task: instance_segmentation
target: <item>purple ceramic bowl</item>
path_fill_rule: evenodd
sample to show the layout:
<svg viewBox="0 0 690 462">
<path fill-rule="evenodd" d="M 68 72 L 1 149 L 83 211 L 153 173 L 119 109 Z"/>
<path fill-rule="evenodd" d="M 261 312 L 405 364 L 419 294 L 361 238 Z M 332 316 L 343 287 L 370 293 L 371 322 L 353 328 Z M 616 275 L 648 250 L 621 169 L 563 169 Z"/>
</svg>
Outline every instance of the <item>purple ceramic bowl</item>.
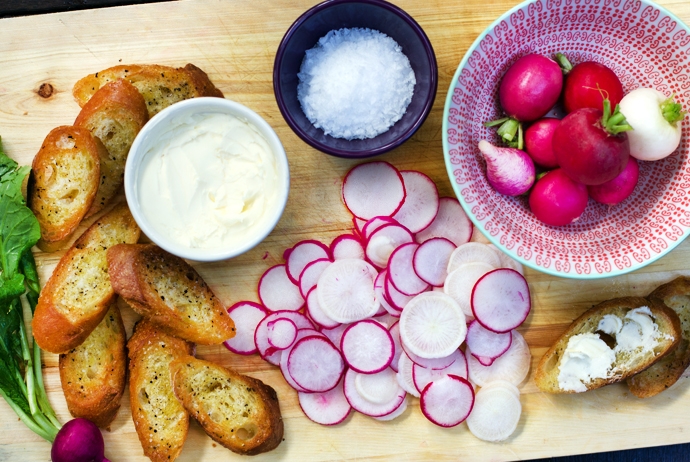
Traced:
<svg viewBox="0 0 690 462">
<path fill-rule="evenodd" d="M 430 112 L 437 91 L 437 63 L 431 43 L 421 27 L 406 13 L 396 6 L 382 0 L 328 0 L 310 9 L 297 19 L 287 31 L 277 50 L 273 74 L 274 93 L 280 110 L 287 123 L 298 136 L 312 147 L 330 155 L 346 158 L 363 158 L 379 155 L 400 145 L 412 136 L 422 124 Z M 349 140 L 333 138 L 311 124 L 305 115 L 297 98 L 298 73 L 306 52 L 331 30 L 355 27 L 377 30 L 393 38 L 402 48 L 403 53 L 407 56 L 415 73 L 416 81 L 413 97 L 403 117 L 386 132 L 367 140 Z"/>
</svg>

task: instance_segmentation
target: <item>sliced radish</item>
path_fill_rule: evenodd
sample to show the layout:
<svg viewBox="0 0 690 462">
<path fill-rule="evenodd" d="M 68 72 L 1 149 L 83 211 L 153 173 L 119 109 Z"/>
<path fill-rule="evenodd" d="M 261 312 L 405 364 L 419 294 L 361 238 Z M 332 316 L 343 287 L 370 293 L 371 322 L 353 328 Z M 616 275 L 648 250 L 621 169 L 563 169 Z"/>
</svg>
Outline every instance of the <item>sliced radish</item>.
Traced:
<svg viewBox="0 0 690 462">
<path fill-rule="evenodd" d="M 268 335 L 268 342 L 274 349 L 283 350 L 289 348 L 295 341 L 297 337 L 297 332 L 298 330 L 296 325 L 292 320 L 285 318 L 278 318 L 267 323 Z"/>
<path fill-rule="evenodd" d="M 392 400 L 398 395 L 400 388 L 396 378 L 396 373 L 391 368 L 387 368 L 377 373 L 371 374 L 359 373 L 355 375 L 355 387 L 360 396 L 372 403 L 377 404 L 384 404 Z"/>
<path fill-rule="evenodd" d="M 331 259 L 330 250 L 328 246 L 316 240 L 311 239 L 298 242 L 292 249 L 286 260 L 287 273 L 289 278 L 294 284 L 299 285 L 299 279 L 302 272 L 307 265 L 312 262 L 319 259 Z"/>
<path fill-rule="evenodd" d="M 356 383 L 356 378 L 359 373 L 349 368 L 345 374 L 344 385 L 344 393 L 351 406 L 357 411 L 363 414 L 373 417 L 378 417 L 390 414 L 396 410 L 402 403 L 405 399 L 406 393 L 402 387 L 399 387 L 395 396 L 389 402 L 383 403 L 373 403 L 361 396 L 357 390 Z"/>
<path fill-rule="evenodd" d="M 313 321 L 318 325 L 326 329 L 332 329 L 342 324 L 333 320 L 326 315 L 321 308 L 316 291 L 316 286 L 307 294 L 306 302 L 307 300 L 307 312 Z"/>
<path fill-rule="evenodd" d="M 472 263 L 466 263 L 449 273 L 444 284 L 444 292 L 453 298 L 461 308 L 466 317 L 473 319 L 474 317 L 471 306 L 471 299 L 472 291 L 477 281 L 483 276 L 495 268 L 486 263 L 478 262 Z"/>
<path fill-rule="evenodd" d="M 389 224 L 379 228 L 372 233 L 367 242 L 365 250 L 366 256 L 372 263 L 380 268 L 386 268 L 390 255 L 400 246 L 414 241 L 414 236 L 404 226 L 393 224 Z"/>
<path fill-rule="evenodd" d="M 395 306 L 390 303 L 385 293 L 385 286 L 386 282 L 387 270 L 383 270 L 383 271 L 379 273 L 376 279 L 374 284 L 374 288 L 377 299 L 386 312 L 395 317 L 399 318 L 400 314 L 402 310 Z"/>
<path fill-rule="evenodd" d="M 509 382 L 502 380 L 494 380 L 481 387 L 482 390 L 487 390 L 492 388 L 496 388 L 500 387 L 512 392 L 516 397 L 520 398 L 520 392 L 518 388 L 513 384 Z"/>
<path fill-rule="evenodd" d="M 417 389 L 414 383 L 413 371 L 414 363 L 407 354 L 401 354 L 398 363 L 398 368 L 396 376 L 398 383 L 406 392 L 416 397 L 420 397 L 420 393 Z"/>
<path fill-rule="evenodd" d="M 413 259 L 413 268 L 417 275 L 424 281 L 431 285 L 438 287 L 443 286 L 448 273 L 447 270 L 450 256 L 456 248 L 455 244 L 445 238 L 436 237 L 426 241 L 419 246 L 415 252 Z"/>
<path fill-rule="evenodd" d="M 257 303 L 249 301 L 241 301 L 228 308 L 228 313 L 235 324 L 236 328 L 235 336 L 225 341 L 224 346 L 234 353 L 244 355 L 250 355 L 258 352 L 254 339 L 254 335 L 256 328 L 261 321 L 269 312 L 261 305 Z"/>
<path fill-rule="evenodd" d="M 348 258 L 355 258 L 364 259 L 365 255 L 364 248 L 359 238 L 352 234 L 342 234 L 335 238 L 330 245 L 330 250 L 334 260 Z"/>
<path fill-rule="evenodd" d="M 288 355 L 287 366 L 289 374 L 298 385 L 307 391 L 314 392 L 325 392 L 335 387 L 342 377 L 345 365 L 339 350 L 324 336 L 314 336 L 303 337 L 295 343 Z"/>
<path fill-rule="evenodd" d="M 439 197 L 438 190 L 433 180 L 419 171 L 400 171 L 407 194 L 404 202 L 393 218 L 406 227 L 413 233 L 418 233 L 430 225 L 438 213 L 439 205 Z"/>
<path fill-rule="evenodd" d="M 316 289 L 320 306 L 324 314 L 335 321 L 343 323 L 348 323 L 367 318 L 375 314 L 379 310 L 379 305 L 374 288 L 374 282 L 377 276 L 375 268 L 367 262 L 357 259 L 342 259 L 334 262 L 321 274 Z"/>
<path fill-rule="evenodd" d="M 482 388 L 476 393 L 473 411 L 467 419 L 468 428 L 474 436 L 482 440 L 492 442 L 504 441 L 513 434 L 519 422 L 522 410 L 519 398 L 508 388 L 497 386 Z"/>
<path fill-rule="evenodd" d="M 285 350 L 279 350 L 279 365 L 281 373 L 288 384 L 294 389 L 299 392 L 312 392 L 312 391 L 304 388 L 295 381 L 289 371 L 288 364 L 289 355 L 295 345 L 296 345 L 297 341 L 310 336 L 323 337 L 325 336 L 316 330 L 307 328 L 298 330 L 296 341 L 292 346 Z"/>
<path fill-rule="evenodd" d="M 501 261 L 496 250 L 489 245 L 477 242 L 468 242 L 457 247 L 450 256 L 448 263 L 447 269 L 449 273 L 466 263 L 482 262 L 491 266 L 495 269 L 501 267 Z"/>
<path fill-rule="evenodd" d="M 279 264 L 268 269 L 262 276 L 259 282 L 258 289 L 258 294 L 262 305 L 271 311 L 297 311 L 303 307 L 304 303 L 304 299 L 300 292 L 299 287 L 289 278 L 285 264 Z"/>
<path fill-rule="evenodd" d="M 435 370 L 440 370 L 449 367 L 456 359 L 453 355 L 459 350 L 456 350 L 452 353 L 446 356 L 437 358 L 425 358 L 417 355 L 408 349 L 401 340 L 401 347 L 404 353 L 411 359 L 413 363 L 417 364 L 423 367 Z"/>
<path fill-rule="evenodd" d="M 305 300 L 307 295 L 316 285 L 320 276 L 327 267 L 332 263 L 330 259 L 322 258 L 323 259 L 318 259 L 307 264 L 300 275 L 299 280 L 299 286 L 300 292 Z"/>
<path fill-rule="evenodd" d="M 378 229 L 386 225 L 392 224 L 396 225 L 400 225 L 396 220 L 391 217 L 387 216 L 376 216 L 367 221 L 362 228 L 362 236 L 365 241 L 367 241 L 373 233 Z"/>
<path fill-rule="evenodd" d="M 473 354 L 479 361 L 483 365 L 487 366 L 492 364 L 494 360 L 506 352 L 512 344 L 512 335 L 510 332 L 502 333 L 497 333 L 487 329 L 474 319 L 469 325 L 466 340 L 466 344 Z"/>
<path fill-rule="evenodd" d="M 456 198 L 444 197 L 439 200 L 439 209 L 437 214 L 432 223 L 427 227 L 416 235 L 417 242 L 422 243 L 434 237 L 444 237 L 458 246 L 470 241 L 473 227 L 472 223 Z"/>
<path fill-rule="evenodd" d="M 390 366 L 394 371 L 398 372 L 398 364 L 400 356 L 403 352 L 400 340 L 399 321 L 398 321 L 389 326 L 389 332 L 394 342 L 395 352 Z"/>
<path fill-rule="evenodd" d="M 363 237 L 362 230 L 367 221 L 356 217 L 353 217 L 352 221 L 353 223 L 353 231 L 361 238 Z"/>
<path fill-rule="evenodd" d="M 280 365 L 281 351 L 271 346 L 268 340 L 268 323 L 281 318 L 285 318 L 291 320 L 300 330 L 305 329 L 313 329 L 314 325 L 306 316 L 298 312 L 292 311 L 277 311 L 270 313 L 259 322 L 254 333 L 254 341 L 257 349 L 261 357 L 268 362 L 274 365 Z"/>
<path fill-rule="evenodd" d="M 531 360 L 531 356 L 529 348 L 526 342 L 520 333 L 515 330 L 511 332 L 512 340 L 510 348 L 502 355 L 495 359 L 490 366 L 484 366 L 473 356 L 470 348 L 466 349 L 470 381 L 481 387 L 494 380 L 505 380 L 517 386 L 521 384 L 527 376 L 530 368 Z"/>
<path fill-rule="evenodd" d="M 467 328 L 464 314 L 456 302 L 446 294 L 439 292 L 425 292 L 413 298 L 405 307 L 400 317 L 400 332 L 402 345 L 413 353 L 423 358 L 442 358 L 448 356 L 458 349 L 465 339 Z"/>
<path fill-rule="evenodd" d="M 390 282 L 390 278 L 386 276 L 384 283 L 384 297 L 393 308 L 397 311 L 401 312 L 410 300 L 411 300 L 415 297 L 404 294 L 395 288 L 393 284 Z"/>
<path fill-rule="evenodd" d="M 374 417 L 373 418 L 380 421 L 389 421 L 394 419 L 398 417 L 404 413 L 408 406 L 408 400 L 406 396 L 399 406 L 392 412 L 388 414 L 382 416 Z"/>
<path fill-rule="evenodd" d="M 366 319 L 352 323 L 343 333 L 340 345 L 341 352 L 348 366 L 357 372 L 368 374 L 373 374 L 382 371 L 390 365 L 395 353 L 395 345 L 391 335 L 386 327 L 375 321 Z"/>
<path fill-rule="evenodd" d="M 448 367 L 440 369 L 434 369 L 422 366 L 415 363 L 413 366 L 413 381 L 415 386 L 420 392 L 431 382 L 448 375 L 455 375 L 467 379 L 468 377 L 468 372 L 467 361 L 462 350 L 457 350 L 452 356 L 456 358 Z"/>
<path fill-rule="evenodd" d="M 488 246 L 494 249 L 499 256 L 501 263 L 500 267 L 513 269 L 523 275 L 524 275 L 524 269 L 522 264 L 516 260 L 512 258 L 493 244 L 488 244 Z"/>
<path fill-rule="evenodd" d="M 333 328 L 325 328 L 320 331 L 322 333 L 336 346 L 339 346 L 341 341 L 342 335 L 345 330 L 350 324 L 340 324 Z"/>
<path fill-rule="evenodd" d="M 405 199 L 406 193 L 402 177 L 398 170 L 389 163 L 381 161 L 375 161 L 358 165 L 351 169 L 344 178 L 342 188 L 342 198 L 349 211 L 356 217 L 367 220 L 377 216 L 391 216 L 399 210 Z"/>
<path fill-rule="evenodd" d="M 471 306 L 474 317 L 486 328 L 499 333 L 508 332 L 518 327 L 527 317 L 531 309 L 531 300 L 529 287 L 524 277 L 516 271 L 508 268 L 501 268 L 487 273 L 478 280 L 473 289 L 471 299 Z"/>
<path fill-rule="evenodd" d="M 341 380 L 335 388 L 326 392 L 314 393 L 298 392 L 298 398 L 300 406 L 305 415 L 311 420 L 322 425 L 332 426 L 341 423 L 348 417 L 352 410 L 352 408 L 345 397 L 343 390 L 343 380 Z"/>
<path fill-rule="evenodd" d="M 428 384 L 421 393 L 420 401 L 420 405 L 422 412 L 432 423 L 444 427 L 452 427 L 461 423 L 467 419 L 473 409 L 474 401 L 474 391 L 472 385 L 465 379 L 461 377 L 453 375 L 447 375 Z"/>
<path fill-rule="evenodd" d="M 414 242 L 400 245 L 390 256 L 387 267 L 389 280 L 399 291 L 406 295 L 414 296 L 424 291 L 429 288 L 429 284 L 418 276 L 414 269 L 413 262 L 415 253 L 419 246 Z"/>
</svg>

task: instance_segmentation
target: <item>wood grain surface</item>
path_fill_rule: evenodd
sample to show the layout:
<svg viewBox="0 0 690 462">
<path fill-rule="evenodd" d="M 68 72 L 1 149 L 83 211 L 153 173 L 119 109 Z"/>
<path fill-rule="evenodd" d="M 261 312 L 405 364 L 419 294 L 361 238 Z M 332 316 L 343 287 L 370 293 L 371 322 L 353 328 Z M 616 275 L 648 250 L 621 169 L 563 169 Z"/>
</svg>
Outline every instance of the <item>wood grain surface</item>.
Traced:
<svg viewBox="0 0 690 462">
<path fill-rule="evenodd" d="M 191 62 L 205 70 L 227 97 L 253 108 L 273 126 L 287 150 L 291 171 L 291 191 L 286 211 L 274 232 L 254 250 L 229 262 L 195 265 L 226 305 L 243 299 L 257 300 L 256 283 L 264 270 L 281 261 L 283 250 L 308 237 L 327 242 L 351 226 L 350 218 L 339 198 L 341 176 L 357 162 L 329 157 L 307 146 L 290 130 L 280 115 L 272 91 L 272 68 L 275 51 L 288 25 L 315 2 L 280 0 L 183 0 L 175 2 L 139 5 L 0 19 L 0 133 L 6 153 L 22 164 L 30 164 L 46 134 L 55 126 L 72 123 L 80 109 L 71 96 L 72 85 L 84 75 L 121 63 L 154 63 L 178 66 Z M 278 391 L 285 423 L 285 441 L 273 452 L 260 456 L 260 460 L 521 460 L 690 442 L 690 384 L 687 377 L 657 397 L 642 401 L 630 395 L 622 384 L 575 396 L 550 396 L 538 392 L 530 377 L 521 385 L 523 412 L 517 432 L 503 444 L 488 444 L 475 439 L 463 425 L 448 430 L 434 426 L 423 417 L 414 398 L 405 414 L 391 422 L 381 422 L 356 414 L 336 427 L 322 427 L 307 420 L 299 408 L 295 392 L 287 386 L 277 369 L 258 358 L 233 355 L 221 346 L 198 348 L 198 355 L 264 380 Z M 453 195 L 444 165 L 441 138 L 441 123 L 445 94 L 462 56 L 485 27 L 518 2 L 511 0 L 484 2 L 479 0 L 415 1 L 394 1 L 418 21 L 433 42 L 439 66 L 438 94 L 430 116 L 417 134 L 400 148 L 380 157 L 402 169 L 417 169 L 434 178 L 442 195 Z M 684 242 L 669 254 L 641 270 L 622 276 L 595 281 L 562 279 L 527 269 L 533 300 L 533 312 L 521 329 L 531 348 L 534 364 L 568 324 L 593 303 L 623 295 L 643 295 L 679 274 L 690 275 L 690 242 Z M 0 402 L 0 460 L 49 461 L 50 446 L 22 425 L 4 402 Z M 146 461 L 135 434 L 126 394 L 118 416 L 106 438 L 106 456 L 113 461 Z M 194 423 L 179 462 L 240 459 L 237 455 L 213 443 Z M 63 422 L 70 419 L 60 387 L 56 355 L 44 354 L 45 378 L 52 403 Z M 46 281 L 62 253 L 46 254 L 36 252 L 42 282 Z M 690 23 L 690 4 L 680 0 L 659 2 L 685 21 Z M 47 98 L 38 94 L 42 84 L 50 84 L 54 92 Z M 137 317 L 129 310 L 123 313 L 129 330 Z"/>
</svg>

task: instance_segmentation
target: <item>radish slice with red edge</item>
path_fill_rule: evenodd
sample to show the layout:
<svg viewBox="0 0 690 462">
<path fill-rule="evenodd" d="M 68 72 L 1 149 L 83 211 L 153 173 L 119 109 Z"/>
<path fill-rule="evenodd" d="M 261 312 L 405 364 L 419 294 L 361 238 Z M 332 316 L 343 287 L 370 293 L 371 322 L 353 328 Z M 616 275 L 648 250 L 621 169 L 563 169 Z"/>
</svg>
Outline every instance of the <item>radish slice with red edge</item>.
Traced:
<svg viewBox="0 0 690 462">
<path fill-rule="evenodd" d="M 400 225 L 390 224 L 381 227 L 374 231 L 369 238 L 366 244 L 365 251 L 366 257 L 375 265 L 380 268 L 385 268 L 392 253 L 403 244 L 414 242 L 414 236 L 404 227 Z"/>
<path fill-rule="evenodd" d="M 357 236 L 350 234 L 343 234 L 335 238 L 330 245 L 330 250 L 334 260 L 349 258 L 365 259 L 365 254 L 363 244 Z"/>
<path fill-rule="evenodd" d="M 444 197 L 439 199 L 439 209 L 437 214 L 432 223 L 423 230 L 416 234 L 417 243 L 422 243 L 434 237 L 442 237 L 446 238 L 458 246 L 470 241 L 472 235 L 473 225 L 469 218 L 456 198 Z"/>
<path fill-rule="evenodd" d="M 452 353 L 446 356 L 437 358 L 427 358 L 421 357 L 409 350 L 401 340 L 401 347 L 403 351 L 412 361 L 414 363 L 426 368 L 434 370 L 441 370 L 450 366 L 456 359 L 453 355 L 459 350 L 456 350 Z"/>
<path fill-rule="evenodd" d="M 225 341 L 224 346 L 234 353 L 244 355 L 250 355 L 258 352 L 254 339 L 254 335 L 256 328 L 261 321 L 269 312 L 261 305 L 257 303 L 249 301 L 241 301 L 228 308 L 228 314 L 235 324 L 236 328 L 235 336 Z"/>
<path fill-rule="evenodd" d="M 402 354 L 399 359 L 398 364 L 398 369 L 396 374 L 396 378 L 400 386 L 408 393 L 416 397 L 420 396 L 419 390 L 415 387 L 413 373 L 414 362 L 409 357 L 407 354 Z"/>
<path fill-rule="evenodd" d="M 296 325 L 298 329 L 313 329 L 314 325 L 306 316 L 301 313 L 292 311 L 278 311 L 270 313 L 263 318 L 256 327 L 254 334 L 254 342 L 259 353 L 262 358 L 271 364 L 276 365 L 280 365 L 281 350 L 276 350 L 276 348 L 272 347 L 268 341 L 268 323 L 281 318 L 286 318 L 292 321 Z"/>
<path fill-rule="evenodd" d="M 430 239 L 419 245 L 414 254 L 413 261 L 413 268 L 418 277 L 432 286 L 439 287 L 443 285 L 448 274 L 447 270 L 450 257 L 456 248 L 455 244 L 445 238 L 436 237 Z"/>
<path fill-rule="evenodd" d="M 464 264 L 449 273 L 443 287 L 444 292 L 453 298 L 458 304 L 467 318 L 474 319 L 474 314 L 472 310 L 471 303 L 472 290 L 479 279 L 486 274 L 495 269 L 487 263 L 479 262 L 474 262 Z"/>
<path fill-rule="evenodd" d="M 344 331 L 350 324 L 340 324 L 333 328 L 323 328 L 320 332 L 324 334 L 334 345 L 339 346 Z"/>
<path fill-rule="evenodd" d="M 466 349 L 467 360 L 470 380 L 478 386 L 484 386 L 490 382 L 496 380 L 504 380 L 509 382 L 516 386 L 520 385 L 528 375 L 531 363 L 531 354 L 528 345 L 522 336 L 517 330 L 511 331 L 512 339 L 510 348 L 503 354 L 494 360 L 490 366 L 484 366 L 473 356 L 470 348 Z"/>
<path fill-rule="evenodd" d="M 391 362 L 390 366 L 394 371 L 398 372 L 398 365 L 399 359 L 403 351 L 400 340 L 399 321 L 398 321 L 389 326 L 389 332 L 393 340 L 395 349 L 393 358 Z"/>
<path fill-rule="evenodd" d="M 414 269 L 413 262 L 415 253 L 419 246 L 414 241 L 401 245 L 394 250 L 389 259 L 387 268 L 390 281 L 399 291 L 406 295 L 413 296 L 423 292 L 429 288 L 429 284 L 418 276 Z"/>
<path fill-rule="evenodd" d="M 423 390 L 420 397 L 420 407 L 425 417 L 433 423 L 442 427 L 452 427 L 458 425 L 467 419 L 471 412 L 475 401 L 474 390 L 471 384 L 465 379 L 461 377 L 453 375 L 447 375 L 439 379 L 429 383 Z"/>
<path fill-rule="evenodd" d="M 479 389 L 475 396 L 474 409 L 467 419 L 468 430 L 476 437 L 487 442 L 498 442 L 506 440 L 513 434 L 519 422 L 522 409 L 519 397 L 514 394 L 510 389 L 498 386 L 493 386 Z"/>
<path fill-rule="evenodd" d="M 405 307 L 400 317 L 400 329 L 401 341 L 405 349 L 423 358 L 443 358 L 448 356 L 458 349 L 465 339 L 467 328 L 464 314 L 456 302 L 446 294 L 439 292 L 425 292 L 413 298 Z"/>
<path fill-rule="evenodd" d="M 406 191 L 406 197 L 400 209 L 396 213 L 393 218 L 406 227 L 413 233 L 420 232 L 431 224 L 438 213 L 439 205 L 439 197 L 438 190 L 433 180 L 423 173 L 416 171 L 409 170 L 407 171 L 400 171 Z"/>
<path fill-rule="evenodd" d="M 296 340 L 298 328 L 292 320 L 285 318 L 280 318 L 267 322 L 268 337 L 268 341 L 271 346 L 279 350 L 283 350 L 290 347 Z"/>
<path fill-rule="evenodd" d="M 508 268 L 501 268 L 487 273 L 479 279 L 472 290 L 471 301 L 471 306 L 474 317 L 486 328 L 497 333 L 509 332 L 522 324 L 529 314 L 531 307 L 531 300 L 529 287 L 524 277 L 516 271 Z"/>
<path fill-rule="evenodd" d="M 300 275 L 299 280 L 299 286 L 300 292 L 305 300 L 307 295 L 316 285 L 320 276 L 327 267 L 332 263 L 330 259 L 322 258 L 323 259 L 318 259 L 307 264 Z"/>
<path fill-rule="evenodd" d="M 368 220 L 376 216 L 392 216 L 400 209 L 406 197 L 406 193 L 402 177 L 398 170 L 389 163 L 381 161 L 376 161 L 357 165 L 348 172 L 343 181 L 342 188 L 342 198 L 345 205 L 352 215 L 361 219 Z"/>
<path fill-rule="evenodd" d="M 325 314 L 321 308 L 318 300 L 318 296 L 316 292 L 316 286 L 307 294 L 306 302 L 307 300 L 307 312 L 314 323 L 325 329 L 332 329 L 342 324 L 331 319 Z"/>
<path fill-rule="evenodd" d="M 407 409 L 409 400 L 405 397 L 399 406 L 392 412 L 388 414 L 382 416 L 372 417 L 379 421 L 389 421 L 394 419 L 398 417 L 404 413 Z"/>
<path fill-rule="evenodd" d="M 405 295 L 394 287 L 394 285 L 390 281 L 390 279 L 387 275 L 384 281 L 384 296 L 387 302 L 397 311 L 401 312 L 410 300 L 414 299 L 414 296 Z"/>
<path fill-rule="evenodd" d="M 343 380 L 341 380 L 335 388 L 326 392 L 314 393 L 298 392 L 298 399 L 301 409 L 308 418 L 314 422 L 323 425 L 329 426 L 336 425 L 344 421 L 350 415 L 352 408 L 345 397 L 343 390 Z"/>
<path fill-rule="evenodd" d="M 317 284 L 317 294 L 320 306 L 324 314 L 335 321 L 342 323 L 349 323 L 370 317 L 378 311 L 379 305 L 374 288 L 374 282 L 377 276 L 377 272 L 374 267 L 365 261 L 357 259 L 342 259 L 334 262 L 322 273 Z"/>
<path fill-rule="evenodd" d="M 389 301 L 385 294 L 385 286 L 386 282 L 387 270 L 383 270 L 383 271 L 379 273 L 375 281 L 374 286 L 375 293 L 378 300 L 382 307 L 391 315 L 399 319 L 400 314 L 402 310 L 397 307 L 392 305 Z"/>
<path fill-rule="evenodd" d="M 259 298 L 263 306 L 270 311 L 298 311 L 304 306 L 304 299 L 300 292 L 299 288 L 288 276 L 285 264 L 279 264 L 268 269 L 262 276 L 259 282 L 258 291 Z"/>
<path fill-rule="evenodd" d="M 296 343 L 295 341 L 292 346 L 285 350 L 279 350 L 280 356 L 279 366 L 282 374 L 287 383 L 294 389 L 297 391 L 308 392 L 313 392 L 304 388 L 296 382 L 292 377 L 289 370 L 288 365 L 289 354 Z M 296 341 L 309 336 L 326 337 L 315 329 L 301 329 L 298 331 Z"/>
<path fill-rule="evenodd" d="M 431 382 L 450 374 L 458 376 L 467 379 L 468 377 L 468 372 L 467 361 L 462 351 L 458 350 L 452 355 L 455 359 L 448 367 L 441 369 L 435 369 L 424 367 L 415 363 L 412 372 L 414 385 L 420 392 Z"/>
<path fill-rule="evenodd" d="M 323 392 L 333 389 L 339 382 L 345 369 L 345 365 L 340 351 L 323 335 L 318 336 L 308 336 L 296 341 L 288 354 L 287 365 L 288 372 L 294 381 L 306 391 L 315 392 Z"/>
<path fill-rule="evenodd" d="M 367 319 L 352 323 L 343 333 L 340 345 L 340 349 L 347 365 L 358 373 L 372 374 L 382 371 L 390 365 L 395 353 L 395 345 L 391 335 L 385 327 L 375 321 Z"/>
<path fill-rule="evenodd" d="M 392 224 L 399 225 L 397 221 L 390 217 L 386 216 L 376 216 L 367 221 L 362 228 L 362 236 L 365 241 L 367 241 L 373 233 L 378 229 L 386 225 Z"/>
<path fill-rule="evenodd" d="M 473 354 L 479 361 L 483 365 L 489 365 L 497 358 L 506 352 L 512 344 L 512 335 L 510 332 L 502 333 L 497 333 L 487 329 L 483 326 L 477 320 L 473 320 L 468 327 L 466 340 L 466 344 Z"/>
<path fill-rule="evenodd" d="M 485 263 L 496 269 L 502 267 L 498 252 L 493 248 L 486 244 L 475 242 L 468 242 L 457 247 L 450 256 L 446 270 L 450 273 L 462 265 L 468 263 L 480 262 Z"/>
<path fill-rule="evenodd" d="M 392 400 L 398 395 L 400 388 L 396 378 L 396 373 L 390 367 L 383 370 L 372 374 L 359 373 L 355 375 L 355 387 L 360 396 L 372 403 L 377 404 L 384 404 Z"/>
<path fill-rule="evenodd" d="M 355 383 L 356 378 L 359 373 L 349 368 L 345 374 L 344 385 L 344 393 L 346 398 L 352 407 L 357 411 L 363 414 L 373 417 L 378 417 L 387 415 L 396 410 L 402 403 L 405 399 L 406 393 L 402 387 L 399 387 L 397 392 L 393 399 L 385 403 L 373 403 L 367 400 L 359 394 Z"/>
<path fill-rule="evenodd" d="M 362 230 L 367 221 L 356 217 L 353 217 L 352 221 L 353 223 L 353 230 L 358 236 L 363 237 Z"/>
<path fill-rule="evenodd" d="M 286 260 L 286 265 L 288 277 L 294 284 L 299 285 L 299 279 L 302 272 L 307 265 L 315 260 L 324 259 L 330 259 L 331 256 L 329 247 L 319 241 L 310 239 L 299 242 L 295 245 Z"/>
</svg>

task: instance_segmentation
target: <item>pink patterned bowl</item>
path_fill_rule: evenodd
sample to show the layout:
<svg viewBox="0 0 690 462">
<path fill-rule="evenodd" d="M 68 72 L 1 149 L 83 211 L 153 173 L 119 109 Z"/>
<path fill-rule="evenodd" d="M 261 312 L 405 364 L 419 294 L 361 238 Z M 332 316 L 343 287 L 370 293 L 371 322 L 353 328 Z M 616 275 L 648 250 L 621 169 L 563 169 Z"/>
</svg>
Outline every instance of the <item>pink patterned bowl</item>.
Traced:
<svg viewBox="0 0 690 462">
<path fill-rule="evenodd" d="M 646 0 L 529 0 L 517 6 L 500 17 L 481 34 L 467 52 L 455 73 L 446 99 L 443 123 L 443 144 L 446 167 L 456 195 L 472 220 L 494 244 L 525 265 L 549 274 L 571 278 L 592 279 L 620 275 L 640 268 L 656 260 L 676 247 L 690 233 L 690 172 L 689 149 L 690 121 L 687 116 L 682 124 L 683 135 L 679 149 L 666 159 L 654 162 L 640 162 L 640 179 L 633 195 L 621 204 L 609 206 L 590 201 L 583 215 L 575 223 L 562 227 L 551 227 L 538 221 L 529 209 L 526 197 L 514 198 L 500 195 L 492 189 L 485 178 L 485 165 L 476 144 L 483 139 L 498 142 L 495 129 L 483 127 L 483 123 L 503 116 L 498 103 L 498 88 L 501 77 L 517 58 L 531 52 L 552 56 L 557 52 L 564 52 L 573 63 L 594 60 L 609 66 L 619 76 L 626 92 L 641 86 L 657 88 L 667 94 L 673 93 L 686 110 L 690 109 L 690 32 L 687 26 L 670 12 Z"/>
</svg>

